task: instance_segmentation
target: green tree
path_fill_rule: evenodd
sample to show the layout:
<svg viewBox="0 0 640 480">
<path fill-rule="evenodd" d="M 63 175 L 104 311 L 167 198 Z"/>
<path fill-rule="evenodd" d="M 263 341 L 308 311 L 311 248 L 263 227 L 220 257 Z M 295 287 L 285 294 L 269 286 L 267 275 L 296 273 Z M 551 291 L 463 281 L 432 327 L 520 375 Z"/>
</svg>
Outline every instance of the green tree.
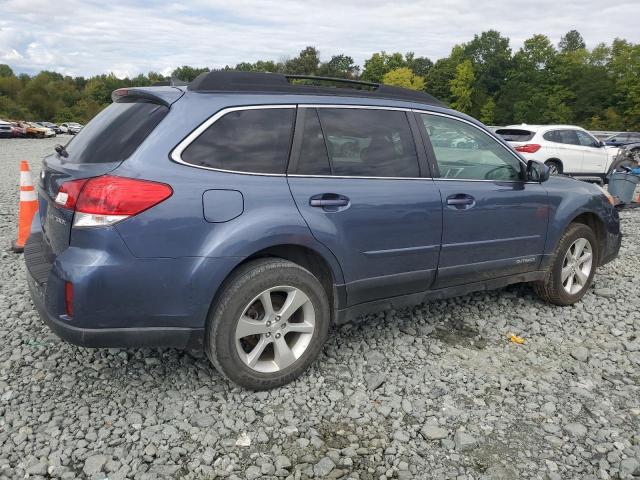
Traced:
<svg viewBox="0 0 640 480">
<path fill-rule="evenodd" d="M 364 68 L 361 77 L 362 80 L 377 83 L 381 83 L 385 74 L 393 70 L 407 66 L 407 62 L 401 53 L 397 52 L 396 53 L 388 54 L 384 51 L 373 54 L 371 58 L 364 61 Z"/>
<path fill-rule="evenodd" d="M 455 77 L 457 65 L 465 60 L 464 47 L 461 45 L 455 45 L 449 56 L 445 58 L 437 60 L 429 72 L 426 79 L 426 85 L 428 92 L 445 102 L 450 102 L 452 99 L 451 95 L 450 82 Z"/>
<path fill-rule="evenodd" d="M 457 65 L 455 76 L 450 82 L 451 97 L 452 97 L 451 107 L 458 110 L 466 113 L 470 111 L 472 104 L 473 84 L 475 80 L 474 70 L 472 62 L 468 59 Z"/>
<path fill-rule="evenodd" d="M 190 82 L 196 78 L 201 73 L 210 71 L 208 67 L 196 68 L 185 65 L 175 69 L 172 73 L 171 78 L 182 80 L 186 82 Z"/>
<path fill-rule="evenodd" d="M 489 98 L 482 108 L 480 112 L 480 116 L 479 120 L 483 123 L 489 125 L 494 122 L 495 108 L 495 103 L 493 99 Z"/>
<path fill-rule="evenodd" d="M 286 73 L 306 75 L 316 75 L 320 63 L 319 52 L 315 47 L 310 46 L 302 50 L 299 55 L 285 62 Z"/>
<path fill-rule="evenodd" d="M 464 56 L 472 61 L 476 80 L 476 87 L 481 89 L 490 95 L 496 94 L 504 83 L 509 69 L 511 65 L 511 50 L 509 44 L 509 39 L 501 36 L 499 32 L 494 30 L 490 30 L 474 36 L 473 40 L 464 46 Z"/>
<path fill-rule="evenodd" d="M 0 64 L 0 78 L 5 77 L 15 77 L 13 70 L 6 64 Z"/>
<path fill-rule="evenodd" d="M 401 67 L 386 73 L 383 77 L 383 83 L 389 85 L 397 86 L 414 90 L 423 90 L 425 85 L 425 79 L 417 75 L 408 67 Z"/>
<path fill-rule="evenodd" d="M 586 49 L 586 45 L 582 36 L 577 30 L 569 30 L 561 39 L 558 45 L 559 50 L 564 53 L 571 52 L 582 49 Z"/>
<path fill-rule="evenodd" d="M 329 61 L 321 64 L 318 69 L 318 74 L 322 76 L 351 79 L 357 77 L 359 71 L 359 67 L 354 62 L 352 57 L 340 54 L 342 55 L 333 55 Z"/>
</svg>

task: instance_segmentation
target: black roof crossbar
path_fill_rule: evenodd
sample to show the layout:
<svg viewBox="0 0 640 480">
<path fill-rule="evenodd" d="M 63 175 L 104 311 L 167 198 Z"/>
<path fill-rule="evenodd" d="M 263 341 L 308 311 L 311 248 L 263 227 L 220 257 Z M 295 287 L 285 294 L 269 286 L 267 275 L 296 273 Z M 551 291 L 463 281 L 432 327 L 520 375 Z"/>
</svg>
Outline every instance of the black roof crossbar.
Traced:
<svg viewBox="0 0 640 480">
<path fill-rule="evenodd" d="M 258 72 L 223 71 L 203 72 L 189 84 L 188 90 L 201 93 L 222 92 L 305 94 L 394 99 L 427 104 L 446 108 L 446 105 L 431 95 L 424 92 L 376 83 L 347 79 L 301 75 Z M 307 80 L 315 82 L 328 82 L 339 85 L 344 84 L 347 88 L 313 85 L 306 83 L 293 83 L 289 80 Z"/>
</svg>

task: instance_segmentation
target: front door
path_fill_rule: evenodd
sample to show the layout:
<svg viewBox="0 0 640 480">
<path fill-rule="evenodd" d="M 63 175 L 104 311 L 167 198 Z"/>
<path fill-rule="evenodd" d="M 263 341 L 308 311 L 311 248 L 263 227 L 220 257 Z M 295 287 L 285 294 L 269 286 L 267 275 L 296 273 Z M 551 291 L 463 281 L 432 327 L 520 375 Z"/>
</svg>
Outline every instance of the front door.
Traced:
<svg viewBox="0 0 640 480">
<path fill-rule="evenodd" d="M 408 113 L 404 111 L 377 108 L 307 107 L 299 105 L 288 179 L 293 198 L 316 239 L 330 249 L 341 264 L 345 280 L 348 304 L 353 305 L 371 300 L 425 291 L 430 287 L 435 277 L 441 240 L 442 212 L 440 193 L 431 178 L 421 178 L 421 169 L 427 168 L 426 161 L 420 162 L 419 151 L 424 160 L 424 150 L 416 147 Z"/>
<path fill-rule="evenodd" d="M 523 181 L 524 164 L 510 149 L 472 123 L 444 115 L 421 113 L 417 117 L 425 135 L 430 140 L 430 149 L 439 172 L 435 182 L 441 193 L 443 204 L 443 234 L 439 266 L 434 289 L 465 284 L 537 270 L 542 257 L 548 223 L 547 192 L 541 184 Z"/>
<path fill-rule="evenodd" d="M 608 156 L 606 149 L 602 147 L 599 141 L 587 133 L 579 130 L 576 131 L 583 153 L 582 173 L 591 174 L 604 174 L 606 169 Z"/>
</svg>

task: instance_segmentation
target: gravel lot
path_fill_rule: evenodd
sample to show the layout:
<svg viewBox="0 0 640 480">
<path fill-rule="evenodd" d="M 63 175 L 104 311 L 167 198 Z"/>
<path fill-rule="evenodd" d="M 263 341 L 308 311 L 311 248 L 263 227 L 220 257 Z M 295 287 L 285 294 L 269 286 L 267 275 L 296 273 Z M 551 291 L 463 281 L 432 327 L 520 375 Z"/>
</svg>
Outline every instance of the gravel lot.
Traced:
<svg viewBox="0 0 640 480">
<path fill-rule="evenodd" d="M 640 477 L 640 210 L 622 212 L 624 237 L 621 258 L 599 270 L 594 288 L 578 306 L 562 308 L 545 305 L 525 286 L 430 303 L 415 308 L 369 316 L 364 322 L 339 328 L 330 337 L 321 359 L 297 382 L 279 390 L 259 393 L 246 392 L 223 381 L 205 358 L 173 349 L 153 350 L 83 349 L 60 342 L 40 321 L 27 294 L 23 258 L 5 250 L 15 238 L 19 159 L 28 159 L 37 179 L 40 158 L 62 140 L 0 140 L 0 316 L 0 478 L 235 478 L 472 479 L 614 479 Z M 509 342 L 507 334 L 512 332 L 526 339 L 524 346 Z"/>
</svg>

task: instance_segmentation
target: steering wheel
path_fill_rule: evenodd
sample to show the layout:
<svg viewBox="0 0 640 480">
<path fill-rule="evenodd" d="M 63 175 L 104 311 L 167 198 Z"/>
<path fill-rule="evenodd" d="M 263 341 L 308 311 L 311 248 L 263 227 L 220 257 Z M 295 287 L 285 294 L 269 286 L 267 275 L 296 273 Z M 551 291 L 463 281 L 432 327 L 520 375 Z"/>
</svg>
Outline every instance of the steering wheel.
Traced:
<svg viewBox="0 0 640 480">
<path fill-rule="evenodd" d="M 511 173 L 513 172 L 513 168 L 508 165 L 502 165 L 489 170 L 485 175 L 485 179 L 490 180 L 504 180 L 511 179 Z M 506 175 L 498 175 L 494 177 L 494 173 L 501 172 L 499 171 L 507 169 Z"/>
</svg>

